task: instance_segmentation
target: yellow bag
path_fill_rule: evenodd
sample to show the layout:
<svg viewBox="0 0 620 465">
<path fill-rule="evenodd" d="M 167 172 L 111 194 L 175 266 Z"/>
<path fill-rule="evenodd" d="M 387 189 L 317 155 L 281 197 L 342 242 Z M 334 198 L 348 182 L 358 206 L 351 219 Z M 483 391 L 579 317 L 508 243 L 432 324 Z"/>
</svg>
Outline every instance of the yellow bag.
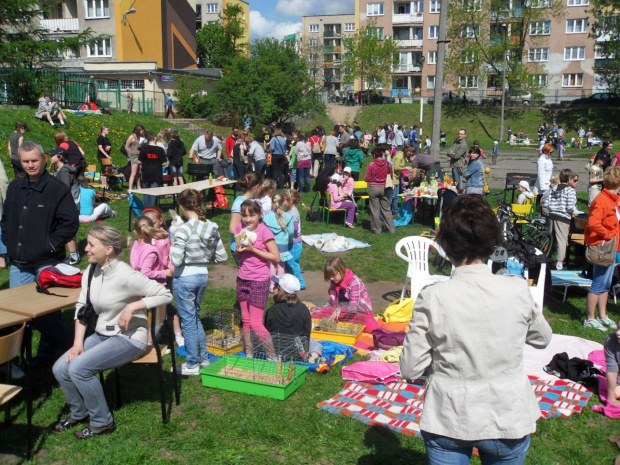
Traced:
<svg viewBox="0 0 620 465">
<path fill-rule="evenodd" d="M 401 301 L 397 300 L 391 303 L 386 309 L 383 315 L 383 317 L 386 323 L 399 322 L 408 322 L 411 320 L 413 313 L 413 306 L 414 302 L 412 298 L 406 298 Z"/>
</svg>

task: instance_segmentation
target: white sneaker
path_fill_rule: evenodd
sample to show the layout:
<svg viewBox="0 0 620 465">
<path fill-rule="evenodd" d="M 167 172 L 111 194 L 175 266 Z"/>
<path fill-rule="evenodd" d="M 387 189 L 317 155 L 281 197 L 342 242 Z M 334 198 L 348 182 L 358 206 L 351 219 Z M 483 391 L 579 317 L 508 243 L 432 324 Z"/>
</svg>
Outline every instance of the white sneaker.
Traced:
<svg viewBox="0 0 620 465">
<path fill-rule="evenodd" d="M 200 365 L 196 365 L 198 366 L 192 368 L 188 368 L 184 362 L 183 364 L 179 365 L 177 365 L 176 370 L 178 374 L 186 376 L 195 375 L 199 375 Z M 171 367 L 170 371 L 173 372 L 173 370 Z"/>
<path fill-rule="evenodd" d="M 598 321 L 602 324 L 608 327 L 613 330 L 617 330 L 619 328 L 618 327 L 614 321 L 608 317 L 604 317 L 606 318 L 599 318 Z"/>
<path fill-rule="evenodd" d="M 210 361 L 209 359 L 206 359 L 200 362 L 200 368 L 203 368 L 209 366 L 211 362 Z"/>
<path fill-rule="evenodd" d="M 598 330 L 604 332 L 608 331 L 607 330 L 601 323 L 600 321 L 596 319 L 591 319 L 593 320 L 584 320 L 583 325 L 584 327 Z"/>
<path fill-rule="evenodd" d="M 556 266 L 556 270 L 563 270 L 563 264 L 561 263 L 557 263 Z"/>
</svg>

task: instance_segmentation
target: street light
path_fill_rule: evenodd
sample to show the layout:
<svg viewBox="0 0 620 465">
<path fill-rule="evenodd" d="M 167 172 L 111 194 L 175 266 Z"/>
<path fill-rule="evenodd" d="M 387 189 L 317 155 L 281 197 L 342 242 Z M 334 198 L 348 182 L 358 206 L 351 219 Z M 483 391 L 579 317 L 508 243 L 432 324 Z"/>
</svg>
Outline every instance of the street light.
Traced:
<svg viewBox="0 0 620 465">
<path fill-rule="evenodd" d="M 130 8 L 130 9 L 126 11 L 123 15 L 122 20 L 123 25 L 125 26 L 127 25 L 126 18 L 127 15 L 136 13 L 136 12 L 135 8 Z"/>
<path fill-rule="evenodd" d="M 502 26 L 504 30 L 504 42 L 503 65 L 502 73 L 501 106 L 500 127 L 499 142 L 503 141 L 504 127 L 505 104 L 506 88 L 506 78 L 507 56 L 507 37 L 508 31 L 507 24 L 503 22 Z"/>
</svg>

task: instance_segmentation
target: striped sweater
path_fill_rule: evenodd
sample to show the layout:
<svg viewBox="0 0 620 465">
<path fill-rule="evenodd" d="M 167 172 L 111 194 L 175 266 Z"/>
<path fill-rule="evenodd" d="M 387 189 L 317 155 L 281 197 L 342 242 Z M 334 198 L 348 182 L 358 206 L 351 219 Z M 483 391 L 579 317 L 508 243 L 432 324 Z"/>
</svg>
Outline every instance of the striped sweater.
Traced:
<svg viewBox="0 0 620 465">
<path fill-rule="evenodd" d="M 175 277 L 180 276 L 185 273 L 183 269 L 187 266 L 196 266 L 206 269 L 208 264 L 223 263 L 227 258 L 227 254 L 218 231 L 218 225 L 209 221 L 201 221 L 197 219 L 191 219 L 175 231 L 173 243 L 170 254 L 170 260 L 175 267 Z"/>
</svg>

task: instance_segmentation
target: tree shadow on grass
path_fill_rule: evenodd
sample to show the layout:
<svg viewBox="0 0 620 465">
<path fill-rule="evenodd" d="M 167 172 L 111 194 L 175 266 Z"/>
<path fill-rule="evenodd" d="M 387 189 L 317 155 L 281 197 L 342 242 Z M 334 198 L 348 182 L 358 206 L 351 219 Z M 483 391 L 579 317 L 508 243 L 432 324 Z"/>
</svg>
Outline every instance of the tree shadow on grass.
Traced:
<svg viewBox="0 0 620 465">
<path fill-rule="evenodd" d="M 367 430 L 364 437 L 364 445 L 374 451 L 372 453 L 360 457 L 357 462 L 357 465 L 382 465 L 386 464 L 395 465 L 408 465 L 427 464 L 427 459 L 426 455 L 420 452 L 401 447 L 400 437 L 397 434 L 384 426 L 374 425 Z"/>
</svg>

